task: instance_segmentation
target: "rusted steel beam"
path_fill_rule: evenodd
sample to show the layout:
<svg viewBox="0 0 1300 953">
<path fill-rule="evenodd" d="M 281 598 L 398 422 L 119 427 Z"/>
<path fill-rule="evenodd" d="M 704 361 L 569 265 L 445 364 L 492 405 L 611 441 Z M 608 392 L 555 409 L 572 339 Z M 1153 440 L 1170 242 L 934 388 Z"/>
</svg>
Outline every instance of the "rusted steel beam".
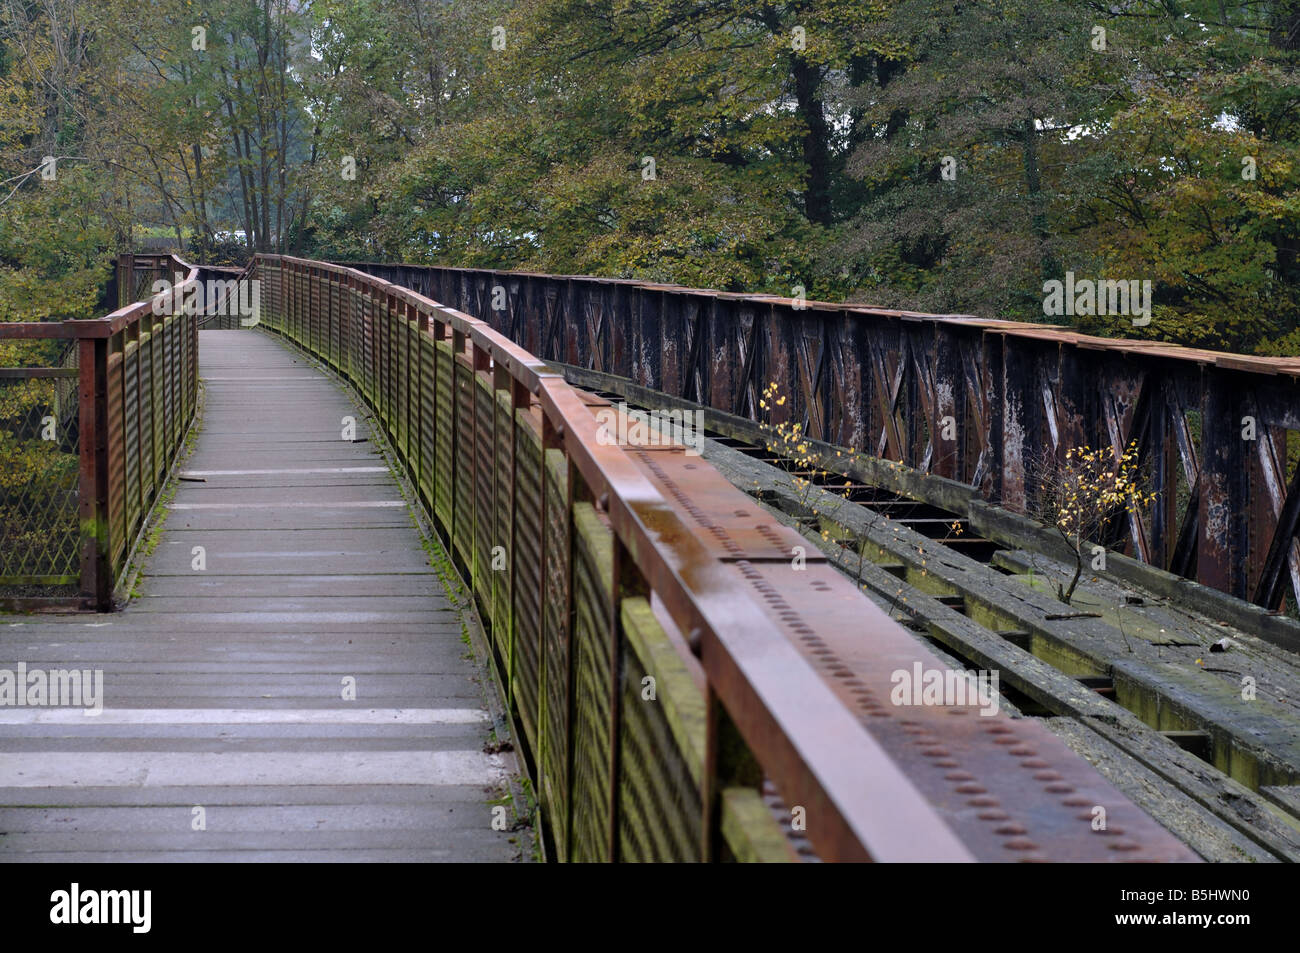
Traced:
<svg viewBox="0 0 1300 953">
<path fill-rule="evenodd" d="M 995 456 L 994 469 L 1000 482 L 998 503 L 1013 510 L 1024 512 L 1030 504 L 1032 487 L 1027 477 L 1036 456 L 1049 451 L 1042 438 L 1042 391 L 1039 385 L 1039 349 L 1034 342 L 1023 342 L 1001 334 L 1002 376 L 1000 381 L 1001 405 L 1001 441 Z"/>
<path fill-rule="evenodd" d="M 1268 608 L 1278 608 L 1286 590 L 1284 585 L 1288 580 L 1300 590 L 1300 541 L 1296 538 L 1300 530 L 1300 467 L 1286 483 L 1286 430 L 1279 434 L 1271 432 L 1259 441 L 1259 465 L 1263 473 L 1273 510 L 1274 528 L 1265 559 L 1258 575 L 1253 601 Z"/>
<path fill-rule="evenodd" d="M 649 282 L 433 267 L 362 264 L 352 266 L 381 278 L 420 282 L 450 306 L 489 317 L 498 329 L 526 329 L 524 343 L 542 358 L 594 368 L 593 360 L 640 385 L 758 420 L 757 392 L 773 381 L 787 398 L 788 419 L 803 423 L 810 437 L 857 447 L 975 485 L 988 500 L 1016 507 L 1027 505 L 1025 462 L 1083 445 L 1094 446 L 1140 439 L 1159 499 L 1155 510 L 1126 517 L 1122 545 L 1142 558 L 1243 597 L 1251 596 L 1275 532 L 1277 515 L 1266 489 L 1267 476 L 1249 447 L 1238 455 L 1221 441 L 1217 446 L 1241 465 L 1233 515 L 1245 527 L 1233 557 L 1251 569 L 1235 577 L 1223 567 L 1220 524 L 1205 517 L 1216 509 L 1219 492 L 1200 480 L 1197 462 L 1186 482 L 1202 511 L 1190 513 L 1179 499 L 1174 452 L 1186 463 L 1204 458 L 1202 427 L 1188 427 L 1187 414 L 1201 414 L 1203 401 L 1226 403 L 1237 393 L 1251 393 L 1257 428 L 1300 430 L 1300 359 L 1226 354 L 1143 341 L 1102 339 L 1050 326 L 710 291 Z M 502 283 L 526 287 L 526 293 L 509 294 L 505 314 L 482 312 L 482 287 Z M 931 438 L 947 415 L 956 423 L 956 447 L 942 446 Z M 1242 413 L 1224 439 L 1240 432 Z"/>
<path fill-rule="evenodd" d="M 1201 429 L 1202 446 L 1200 475 L 1201 493 L 1199 498 L 1198 577 L 1201 582 L 1227 592 L 1244 592 L 1246 547 L 1246 487 L 1247 467 L 1240 434 L 1241 424 L 1240 402 L 1237 395 L 1220 388 L 1207 388 L 1203 393 Z"/>
<path fill-rule="evenodd" d="M 966 402 L 967 394 L 962 375 L 961 342 L 953 336 L 938 334 L 932 326 L 925 329 L 926 336 L 932 336 L 933 354 L 929 385 L 933 388 L 933 404 L 931 428 L 932 454 L 932 472 L 950 479 L 965 481 L 968 477 L 970 428 L 959 428 L 959 423 L 965 420 L 967 415 Z"/>
</svg>

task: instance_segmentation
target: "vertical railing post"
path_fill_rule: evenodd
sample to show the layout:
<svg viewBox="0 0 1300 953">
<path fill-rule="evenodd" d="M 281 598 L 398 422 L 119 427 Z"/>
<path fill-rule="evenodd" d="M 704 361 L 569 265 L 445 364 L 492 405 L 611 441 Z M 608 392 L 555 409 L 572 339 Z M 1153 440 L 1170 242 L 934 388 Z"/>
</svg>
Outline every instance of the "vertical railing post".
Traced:
<svg viewBox="0 0 1300 953">
<path fill-rule="evenodd" d="M 567 840 L 564 857 L 572 859 L 574 847 L 574 816 L 573 801 L 576 746 L 576 691 L 574 683 L 577 670 L 574 659 L 575 625 L 575 542 L 574 510 L 579 472 L 563 443 L 565 433 L 562 425 L 551 432 L 554 443 L 564 454 L 566 466 L 566 491 L 564 521 L 565 532 L 561 547 L 564 554 L 565 604 L 562 620 L 565 661 L 565 707 L 564 730 L 565 760 L 564 806 L 565 816 L 564 828 Z"/>
<path fill-rule="evenodd" d="M 421 366 L 422 360 L 421 341 L 417 331 L 420 325 L 418 312 L 414 305 L 404 301 L 402 307 L 407 366 L 407 404 L 406 413 L 407 453 L 407 466 L 413 477 L 417 495 L 419 495 L 422 435 L 421 430 Z"/>
<path fill-rule="evenodd" d="M 564 453 L 564 428 L 553 423 L 549 415 L 543 409 L 539 476 L 540 524 L 539 555 L 543 592 L 540 600 L 538 676 L 539 730 L 542 740 L 539 756 L 543 771 L 549 776 L 550 752 L 557 745 L 560 749 L 560 770 L 563 774 L 549 790 L 561 803 L 551 803 L 557 855 L 561 860 L 570 860 L 572 852 L 572 791 L 574 714 L 573 709 L 573 655 L 572 648 L 573 588 L 572 584 L 573 546 L 572 518 L 574 498 L 575 469 L 569 461 L 564 499 L 559 503 L 564 509 L 562 521 L 564 532 L 560 539 L 547 531 L 551 527 L 550 474 L 548 451 L 555 448 Z M 555 634 L 555 641 L 563 647 L 565 671 L 558 673 L 563 682 L 558 737 L 553 737 L 549 729 L 551 696 L 554 692 L 548 683 L 550 628 L 547 623 L 546 594 L 550 563 L 556 559 L 562 559 L 565 573 L 570 574 L 563 591 L 564 602 L 559 621 L 562 631 Z"/>
<path fill-rule="evenodd" d="M 1201 411 L 1202 415 L 1201 435 L 1202 443 L 1199 509 L 1197 576 L 1198 582 L 1242 598 L 1247 598 L 1248 523 L 1250 511 L 1249 468 L 1244 449 L 1247 444 L 1240 436 L 1247 389 L 1244 381 L 1222 375 L 1216 375 L 1202 381 Z"/>
<path fill-rule="evenodd" d="M 460 509 L 457 505 L 455 484 L 457 479 L 459 455 L 466 450 L 461 447 L 458 355 L 463 353 L 465 345 L 465 335 L 453 325 L 451 329 L 451 358 L 449 364 L 450 377 L 449 393 L 451 405 L 449 422 L 452 445 L 449 449 L 450 472 L 452 485 L 449 489 L 449 524 L 447 528 L 450 551 L 454 561 L 456 543 L 459 533 Z"/>
<path fill-rule="evenodd" d="M 490 354 L 475 344 L 470 338 L 470 369 L 468 377 L 471 445 L 468 449 L 470 482 L 469 512 L 472 525 L 468 534 L 469 557 L 466 561 L 470 568 L 471 591 L 474 591 L 481 573 L 490 572 L 490 562 L 488 567 L 481 566 L 477 531 L 480 509 L 481 481 L 495 479 L 492 474 L 480 474 L 480 448 L 494 437 L 493 432 L 483 433 L 478 407 L 479 397 L 479 373 L 488 371 Z M 490 505 L 491 499 L 482 501 L 482 505 Z M 487 452 L 490 460 L 492 447 L 488 447 Z M 489 582 L 488 589 L 490 601 L 491 586 Z"/>
<path fill-rule="evenodd" d="M 143 493 L 145 466 L 143 458 L 143 437 L 140 423 L 141 419 L 140 406 L 143 399 L 142 391 L 142 353 L 140 347 L 140 329 L 141 321 L 136 321 L 129 327 L 123 344 L 124 378 L 127 351 L 131 343 L 135 343 L 135 369 L 133 394 L 124 395 L 124 428 L 133 428 L 135 432 L 135 477 L 134 486 L 126 485 L 126 491 L 129 500 L 132 495 L 142 524 L 147 514 L 147 502 Z"/>
<path fill-rule="evenodd" d="M 310 303 L 308 277 L 305 265 L 298 263 L 295 267 L 295 307 L 294 322 L 292 328 L 292 337 L 301 346 L 306 346 L 305 317 Z"/>
<path fill-rule="evenodd" d="M 609 862 L 617 862 L 619 858 L 620 823 L 621 823 L 619 796 L 621 773 L 621 740 L 624 656 L 625 643 L 621 617 L 621 603 L 626 598 L 650 596 L 649 587 L 637 569 L 634 558 L 616 532 L 613 541 L 609 627 L 611 669 L 610 690 L 609 777 L 609 801 L 610 807 L 608 823 Z M 603 509 L 608 509 L 607 495 L 596 502 Z"/>
<path fill-rule="evenodd" d="M 392 378 L 393 368 L 391 352 L 392 348 L 391 303 L 390 296 L 385 292 L 380 292 L 376 297 L 376 337 L 379 354 L 379 375 L 377 379 L 381 411 L 380 418 L 387 425 L 391 425 L 393 410 L 392 390 L 393 384 Z"/>
<path fill-rule="evenodd" d="M 107 411 L 107 372 L 108 338 L 86 338 L 79 339 L 79 514 L 81 538 L 80 595 L 85 608 L 104 610 L 111 608 L 112 574 L 109 562 L 108 515 Z"/>
<path fill-rule="evenodd" d="M 439 402 L 441 374 L 438 344 L 446 338 L 446 325 L 434 315 L 430 317 L 428 331 L 432 339 L 432 354 L 431 375 L 429 383 L 433 397 L 431 404 L 434 409 L 434 417 L 431 426 L 432 448 L 433 452 L 430 467 L 430 485 L 429 489 L 431 512 L 436 520 L 439 483 L 438 460 L 446 457 L 447 449 L 443 445 L 438 432 Z"/>
<path fill-rule="evenodd" d="M 518 589 L 518 524 L 520 511 L 519 480 L 519 455 L 521 451 L 520 432 L 520 411 L 526 412 L 530 406 L 530 394 L 526 386 L 516 378 L 510 376 L 507 381 L 510 391 L 511 462 L 510 485 L 510 501 L 511 509 L 509 549 L 511 564 L 508 595 L 509 614 L 512 621 L 509 667 L 512 699 L 514 687 L 518 627 L 513 624 L 518 617 L 517 595 Z M 535 709 L 535 718 L 540 710 L 540 685 L 543 675 L 541 664 L 541 649 L 539 645 L 537 677 L 539 684 L 535 688 L 535 695 L 539 703 Z M 546 566 L 542 561 L 538 577 L 544 583 Z M 541 643 L 542 619 L 537 618 L 538 643 Z M 539 614 L 544 612 L 544 599 L 538 598 Z M 545 523 L 539 523 L 543 536 Z M 542 470 L 545 464 L 544 455 L 541 459 Z M 540 472 L 537 486 L 541 486 Z M 539 521 L 543 514 L 537 514 Z"/>
<path fill-rule="evenodd" d="M 419 342 L 414 334 L 415 320 L 415 307 L 402 299 L 399 303 L 400 322 L 406 385 L 405 394 L 406 404 L 403 408 L 405 453 L 409 466 L 411 460 L 415 461 L 418 483 L 419 436 L 418 425 L 418 404 L 419 398 L 418 363 L 421 356 L 418 347 Z M 417 428 L 412 436 L 413 425 Z"/>
<path fill-rule="evenodd" d="M 332 272 L 327 274 L 329 329 L 329 338 L 326 351 L 326 362 L 336 370 L 340 370 L 341 320 L 341 310 L 343 283 L 340 276 Z"/>
</svg>

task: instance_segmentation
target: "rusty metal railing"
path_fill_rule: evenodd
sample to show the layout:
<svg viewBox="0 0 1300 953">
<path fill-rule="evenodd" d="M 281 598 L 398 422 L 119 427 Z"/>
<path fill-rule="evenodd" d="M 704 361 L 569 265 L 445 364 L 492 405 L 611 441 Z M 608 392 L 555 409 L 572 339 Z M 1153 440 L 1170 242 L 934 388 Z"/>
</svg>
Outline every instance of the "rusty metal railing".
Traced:
<svg viewBox="0 0 1300 953">
<path fill-rule="evenodd" d="M 0 368 L 0 435 L 0 507 L 0 600 L 11 606 L 70 605 L 103 610 L 112 608 L 113 592 L 196 411 L 198 367 L 196 325 L 180 302 L 198 280 L 201 270 L 173 256 L 139 256 L 118 274 L 119 299 L 134 297 L 144 284 L 164 276 L 172 286 L 167 294 L 125 305 L 106 317 L 89 320 L 0 324 L 0 340 L 15 342 L 62 341 L 69 344 L 72 366 Z M 59 401 L 57 384 L 75 379 L 77 388 Z M 66 405 L 75 394 L 75 414 L 68 415 Z"/>
<path fill-rule="evenodd" d="M 1039 725 L 977 715 L 971 706 L 900 707 L 890 703 L 890 678 L 901 669 L 944 667 L 816 553 L 683 446 L 615 445 L 606 426 L 617 409 L 577 388 L 488 324 L 378 277 L 335 264 L 259 254 L 254 265 L 264 291 L 263 326 L 293 341 L 352 383 L 368 405 L 476 597 L 524 760 L 534 778 L 554 855 L 563 860 L 790 859 L 803 850 L 825 860 L 1187 860 L 1191 855 Z M 1123 838 L 1096 837 L 1080 805 L 1104 804 Z M 778 828 L 773 803 L 787 822 Z"/>
<path fill-rule="evenodd" d="M 1094 338 L 1057 327 L 718 292 L 643 282 L 482 270 L 367 263 L 353 266 L 481 318 L 541 358 L 613 374 L 676 397 L 758 421 L 761 390 L 771 382 L 789 399 L 785 409 L 810 437 L 889 459 L 975 487 L 986 500 L 1020 512 L 1035 506 L 1034 460 L 1064 457 L 1072 447 L 1110 447 L 1117 455 L 1134 440 L 1156 503 L 1112 522 L 1103 544 L 1169 571 L 1274 610 L 1300 594 L 1300 470 L 1291 462 L 1300 442 L 1300 360 L 1219 353 L 1141 341 Z"/>
</svg>

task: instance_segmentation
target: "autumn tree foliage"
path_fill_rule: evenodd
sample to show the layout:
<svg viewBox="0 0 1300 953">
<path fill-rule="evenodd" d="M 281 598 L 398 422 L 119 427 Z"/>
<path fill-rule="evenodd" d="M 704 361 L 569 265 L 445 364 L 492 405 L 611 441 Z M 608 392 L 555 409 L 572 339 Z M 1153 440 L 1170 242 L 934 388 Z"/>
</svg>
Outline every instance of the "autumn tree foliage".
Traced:
<svg viewBox="0 0 1300 953">
<path fill-rule="evenodd" d="M 1154 502 L 1155 494 L 1144 489 L 1145 483 L 1140 472 L 1138 447 L 1136 441 L 1120 452 L 1104 447 L 1070 447 L 1061 457 L 1050 453 L 1031 463 L 1029 475 L 1035 486 L 1034 515 L 1056 532 L 1072 556 L 1073 574 L 1069 581 L 1056 584 L 1056 595 L 1061 602 L 1070 603 L 1087 564 L 1099 569 L 1104 566 L 1105 548 L 1100 543 L 1110 535 L 1108 531 L 1115 522 L 1142 515 Z"/>
<path fill-rule="evenodd" d="M 1153 321 L 1137 327 L 1123 315 L 1069 316 L 1082 330 L 1221 348 L 1300 354 L 1300 79 L 1300 0 L 1133 0 L 1120 4 L 1054 0 L 491 0 L 465 4 L 419 0 L 0 0 L 0 318 L 91 314 L 113 255 L 152 235 L 215 258 L 218 245 L 342 258 L 377 258 L 643 278 L 741 290 L 1043 321 L 1043 286 L 1069 272 L 1093 280 L 1153 282 Z M 63 156 L 55 183 L 30 174 L 46 155 Z"/>
</svg>

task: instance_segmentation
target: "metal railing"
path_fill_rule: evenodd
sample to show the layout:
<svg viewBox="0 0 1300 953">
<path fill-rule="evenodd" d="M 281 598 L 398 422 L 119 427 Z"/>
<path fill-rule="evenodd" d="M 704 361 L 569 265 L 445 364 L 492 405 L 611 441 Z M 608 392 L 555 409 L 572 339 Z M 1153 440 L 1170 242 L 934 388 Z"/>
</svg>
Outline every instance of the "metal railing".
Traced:
<svg viewBox="0 0 1300 953">
<path fill-rule="evenodd" d="M 774 781 L 784 801 L 807 808 L 807 838 L 822 859 L 965 860 L 970 855 L 782 631 L 738 585 L 737 567 L 707 548 L 676 507 L 621 447 L 605 445 L 589 399 L 532 355 L 476 319 L 437 304 L 417 293 L 342 266 L 260 255 L 256 266 L 265 294 L 262 325 L 292 339 L 351 381 L 370 404 L 474 589 L 537 776 L 557 856 L 564 860 L 701 859 L 788 851 L 769 809 L 739 779 L 760 770 Z M 633 705 L 643 686 L 624 677 L 631 670 L 654 678 L 658 706 Z M 695 646 L 685 660 L 671 647 L 674 634 Z M 790 548 L 778 546 L 784 565 Z"/>
<path fill-rule="evenodd" d="M 1038 725 L 976 716 L 972 706 L 896 706 L 888 687 L 899 669 L 944 666 L 805 543 L 683 446 L 616 443 L 607 426 L 619 410 L 568 383 L 528 351 L 481 321 L 375 276 L 330 263 L 259 254 L 254 268 L 263 290 L 262 326 L 296 343 L 352 384 L 367 404 L 476 598 L 522 755 L 536 784 L 552 852 L 560 860 L 790 859 L 805 850 L 823 860 L 1192 859 L 1192 855 Z M 1084 797 L 1122 818 L 1130 841 L 1114 846 L 1076 816 Z M 1010 773 L 1047 770 L 1053 782 L 1008 776 L 1007 752 L 1032 755 Z M 972 810 L 970 804 L 995 804 L 1001 787 L 1008 810 Z M 1038 829 L 1039 842 L 1018 835 Z"/>
<path fill-rule="evenodd" d="M 1110 448 L 1117 457 L 1135 440 L 1155 504 L 1131 515 L 1116 514 L 1102 543 L 1139 560 L 1273 610 L 1300 596 L 1300 471 L 1293 462 L 1300 437 L 1300 360 L 1212 352 L 1142 341 L 1096 338 L 1051 326 L 727 293 L 633 281 L 410 265 L 358 263 L 349 265 L 478 316 L 543 359 L 617 375 L 644 387 L 757 421 L 761 391 L 772 382 L 788 400 L 784 410 L 810 437 L 891 460 L 972 486 L 987 500 L 1017 512 L 1034 509 L 1036 492 L 1035 461 L 1065 458 L 1073 447 Z"/>
<path fill-rule="evenodd" d="M 0 368 L 0 518 L 0 600 L 11 606 L 70 605 L 103 610 L 113 608 L 113 591 L 194 416 L 197 399 L 197 327 L 180 302 L 199 279 L 200 269 L 170 255 L 137 257 L 118 272 L 119 300 L 131 299 L 156 278 L 165 277 L 172 286 L 167 294 L 128 304 L 102 319 L 0 324 L 0 342 L 62 341 L 68 344 L 64 366 Z M 75 409 L 69 413 L 69 398 L 75 395 Z M 75 380 L 76 390 L 59 385 Z"/>
</svg>

